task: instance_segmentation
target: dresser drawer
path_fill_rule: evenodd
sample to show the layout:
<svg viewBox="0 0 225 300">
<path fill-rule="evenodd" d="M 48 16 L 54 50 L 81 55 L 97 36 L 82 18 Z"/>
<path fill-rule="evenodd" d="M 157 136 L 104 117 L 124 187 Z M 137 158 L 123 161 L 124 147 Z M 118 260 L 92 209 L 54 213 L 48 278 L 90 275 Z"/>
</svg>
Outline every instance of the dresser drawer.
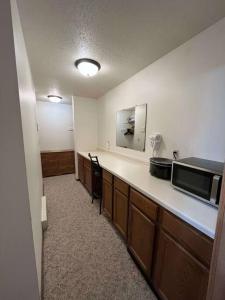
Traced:
<svg viewBox="0 0 225 300">
<path fill-rule="evenodd" d="M 114 187 L 126 196 L 128 197 L 129 191 L 129 185 L 120 179 L 116 177 L 114 177 Z"/>
<path fill-rule="evenodd" d="M 157 220 L 158 210 L 158 205 L 156 204 L 148 198 L 143 195 L 135 190 L 133 189 L 131 189 L 130 196 L 130 201 L 139 209 L 149 218 L 153 221 L 155 221 Z"/>
<path fill-rule="evenodd" d="M 173 237 L 203 263 L 208 267 L 210 266 L 211 256 L 212 256 L 213 242 L 210 238 L 207 237 L 197 230 L 193 228 L 189 225 L 172 214 L 163 209 L 162 208 L 161 215 L 161 222 L 163 229 Z"/>
<path fill-rule="evenodd" d="M 113 175 L 109 172 L 103 169 L 103 179 L 107 181 L 111 184 L 113 183 Z"/>
</svg>

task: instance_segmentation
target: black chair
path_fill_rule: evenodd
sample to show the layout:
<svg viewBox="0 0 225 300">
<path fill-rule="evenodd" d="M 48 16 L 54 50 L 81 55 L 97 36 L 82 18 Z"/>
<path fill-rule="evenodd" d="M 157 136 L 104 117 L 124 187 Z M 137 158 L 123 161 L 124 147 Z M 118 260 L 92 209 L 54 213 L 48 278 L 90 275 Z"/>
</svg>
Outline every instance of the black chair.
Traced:
<svg viewBox="0 0 225 300">
<path fill-rule="evenodd" d="M 95 198 L 100 200 L 100 208 L 99 212 L 101 215 L 102 203 L 102 169 L 99 164 L 98 157 L 96 156 L 92 156 L 89 152 L 88 156 L 90 157 L 91 163 L 91 171 L 92 189 L 92 204 Z"/>
</svg>

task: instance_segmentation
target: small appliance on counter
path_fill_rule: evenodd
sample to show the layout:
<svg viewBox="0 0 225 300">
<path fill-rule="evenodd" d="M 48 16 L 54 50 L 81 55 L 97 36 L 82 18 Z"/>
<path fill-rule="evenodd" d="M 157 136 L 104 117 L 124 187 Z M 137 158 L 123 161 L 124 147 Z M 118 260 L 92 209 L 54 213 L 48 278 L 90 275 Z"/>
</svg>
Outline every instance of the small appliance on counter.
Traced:
<svg viewBox="0 0 225 300">
<path fill-rule="evenodd" d="M 188 158 L 173 161 L 172 168 L 172 173 L 171 180 L 172 186 L 201 200 L 211 205 L 218 207 L 219 203 L 221 186 L 224 167 L 224 163 L 208 160 L 192 157 Z"/>
<path fill-rule="evenodd" d="M 170 180 L 171 178 L 172 160 L 167 158 L 157 157 L 154 157 L 150 158 L 150 171 L 151 175 L 162 179 Z"/>
</svg>

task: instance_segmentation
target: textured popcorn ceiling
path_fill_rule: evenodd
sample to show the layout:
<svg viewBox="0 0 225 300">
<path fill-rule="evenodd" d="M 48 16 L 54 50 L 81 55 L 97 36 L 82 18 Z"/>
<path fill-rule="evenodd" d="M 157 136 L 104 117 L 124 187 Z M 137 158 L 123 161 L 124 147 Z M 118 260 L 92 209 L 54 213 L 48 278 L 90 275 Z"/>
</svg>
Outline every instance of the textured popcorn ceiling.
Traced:
<svg viewBox="0 0 225 300">
<path fill-rule="evenodd" d="M 219 0 L 107 0 L 18 0 L 21 18 L 36 91 L 38 97 L 44 99 L 46 94 L 56 92 L 64 96 L 70 101 L 72 95 L 91 97 L 97 98 L 105 93 L 143 68 L 186 41 L 218 20 L 225 16 L 225 0 Z M 73 64 L 75 60 L 84 56 L 98 60 L 102 65 L 102 69 L 96 77 L 90 78 L 85 78 L 75 69 Z"/>
</svg>

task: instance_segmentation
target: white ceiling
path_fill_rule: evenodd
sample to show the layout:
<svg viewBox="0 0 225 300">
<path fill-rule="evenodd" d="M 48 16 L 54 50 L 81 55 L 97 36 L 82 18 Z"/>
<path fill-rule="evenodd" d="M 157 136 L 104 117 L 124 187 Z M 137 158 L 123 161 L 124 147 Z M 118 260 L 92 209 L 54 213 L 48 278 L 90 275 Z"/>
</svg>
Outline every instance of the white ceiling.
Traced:
<svg viewBox="0 0 225 300">
<path fill-rule="evenodd" d="M 38 98 L 43 99 L 47 94 L 56 92 L 70 100 L 72 95 L 97 98 L 105 93 L 143 68 L 186 41 L 218 20 L 225 16 L 225 0 L 220 0 L 18 0 L 19 8 L 36 91 Z M 96 77 L 86 78 L 79 74 L 73 65 L 75 60 L 83 57 L 87 57 L 95 59 L 101 63 L 102 68 Z"/>
</svg>

